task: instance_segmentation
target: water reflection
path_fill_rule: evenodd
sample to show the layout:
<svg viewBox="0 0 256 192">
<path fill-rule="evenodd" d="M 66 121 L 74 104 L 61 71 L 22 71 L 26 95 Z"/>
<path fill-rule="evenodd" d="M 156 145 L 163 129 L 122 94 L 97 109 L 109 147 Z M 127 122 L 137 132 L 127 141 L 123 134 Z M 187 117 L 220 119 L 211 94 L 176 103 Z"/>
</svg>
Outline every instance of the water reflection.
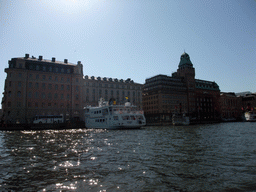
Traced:
<svg viewBox="0 0 256 192">
<path fill-rule="evenodd" d="M 245 190 L 249 191 L 255 189 L 256 183 L 256 133 L 255 124 L 245 123 L 224 124 L 181 127 L 148 127 L 144 129 L 136 130 L 115 131 L 76 129 L 78 130 L 5 132 L 0 132 L 0 188 L 6 191 L 17 191 L 21 189 L 25 191 L 113 191 L 213 191 Z"/>
</svg>

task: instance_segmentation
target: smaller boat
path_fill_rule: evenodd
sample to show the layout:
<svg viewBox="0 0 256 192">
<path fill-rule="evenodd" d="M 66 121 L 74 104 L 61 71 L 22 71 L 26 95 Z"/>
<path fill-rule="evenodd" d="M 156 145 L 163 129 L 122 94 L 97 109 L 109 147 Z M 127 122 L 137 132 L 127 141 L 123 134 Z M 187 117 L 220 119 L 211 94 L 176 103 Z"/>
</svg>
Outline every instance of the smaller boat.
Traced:
<svg viewBox="0 0 256 192">
<path fill-rule="evenodd" d="M 173 114 L 172 119 L 172 124 L 175 125 L 189 125 L 190 123 L 189 117 L 184 114 Z"/>
<path fill-rule="evenodd" d="M 248 111 L 250 112 L 245 112 L 244 115 L 246 121 L 255 122 L 256 122 L 256 113 L 253 111 Z"/>
<path fill-rule="evenodd" d="M 85 108 L 85 124 L 86 128 L 107 129 L 130 129 L 141 128 L 141 127 L 146 125 L 146 120 L 144 116 L 144 112 L 142 110 L 138 110 L 138 108 L 130 103 L 131 102 L 126 102 L 125 105 L 113 105 L 113 101 L 107 102 L 106 102 L 101 98 L 99 102 L 99 106 L 97 107 L 90 107 L 90 106 Z"/>
</svg>

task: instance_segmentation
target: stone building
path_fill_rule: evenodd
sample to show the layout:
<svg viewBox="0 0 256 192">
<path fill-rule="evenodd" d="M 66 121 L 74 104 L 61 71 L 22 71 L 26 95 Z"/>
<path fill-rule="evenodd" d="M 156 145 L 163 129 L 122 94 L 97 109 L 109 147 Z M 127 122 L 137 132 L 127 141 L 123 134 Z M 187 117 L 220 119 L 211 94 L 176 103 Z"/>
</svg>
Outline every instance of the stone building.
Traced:
<svg viewBox="0 0 256 192">
<path fill-rule="evenodd" d="M 142 107 L 142 84 L 134 83 L 131 79 L 121 80 L 109 78 L 93 77 L 83 76 L 83 66 L 79 60 L 76 64 L 69 63 L 67 59 L 63 61 L 57 61 L 54 57 L 50 60 L 43 59 L 43 56 L 39 56 L 39 58 L 31 57 L 27 53 L 25 57 L 13 58 L 9 61 L 9 67 L 5 69 L 7 76 L 5 82 L 4 93 L 2 100 L 2 107 L 3 111 L 2 120 L 8 123 L 30 123 L 36 115 L 63 115 L 65 120 L 71 119 L 80 120 L 84 120 L 83 108 L 88 105 L 97 105 L 99 97 L 103 97 L 106 100 L 115 99 L 118 105 L 124 103 L 124 99 L 128 97 L 132 103 Z"/>
<path fill-rule="evenodd" d="M 142 84 L 135 83 L 134 81 L 129 78 L 125 80 L 121 79 L 113 78 L 88 76 L 86 75 L 83 79 L 83 102 L 85 106 L 91 105 L 92 106 L 97 106 L 98 104 L 99 99 L 102 98 L 106 101 L 109 101 L 110 99 L 115 100 L 116 105 L 117 104 L 123 104 L 126 102 L 126 98 L 128 98 L 130 102 L 134 105 L 139 106 L 137 107 L 142 108 Z"/>
<path fill-rule="evenodd" d="M 200 121 L 215 121 L 219 119 L 219 97 L 220 93 L 219 86 L 214 82 L 197 79 L 195 79 L 195 70 L 188 54 L 187 53 L 183 53 L 180 58 L 180 62 L 178 66 L 178 70 L 171 75 L 173 76 L 161 75 L 157 75 L 153 77 L 146 79 L 145 84 L 143 90 L 143 109 L 148 123 L 170 121 L 173 114 L 179 113 L 180 114 L 187 114 L 191 120 Z"/>
</svg>

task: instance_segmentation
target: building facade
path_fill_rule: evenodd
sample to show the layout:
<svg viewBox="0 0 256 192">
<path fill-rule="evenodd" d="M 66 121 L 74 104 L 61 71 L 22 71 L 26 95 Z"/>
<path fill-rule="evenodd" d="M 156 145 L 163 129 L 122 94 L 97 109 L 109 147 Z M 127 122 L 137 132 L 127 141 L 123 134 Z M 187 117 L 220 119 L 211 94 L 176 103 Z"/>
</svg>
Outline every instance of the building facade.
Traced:
<svg viewBox="0 0 256 192">
<path fill-rule="evenodd" d="M 243 111 L 244 112 L 248 111 L 252 111 L 256 110 L 256 93 L 250 93 L 252 94 L 247 94 L 244 96 L 242 96 L 242 107 L 241 107 Z"/>
<path fill-rule="evenodd" d="M 80 119 L 82 114 L 82 108 L 80 104 L 82 100 L 82 89 L 81 82 L 83 75 L 83 67 L 80 61 L 77 65 L 69 63 L 67 59 L 62 62 L 58 61 L 54 58 L 51 60 L 44 60 L 42 56 L 37 59 L 26 54 L 25 57 L 17 58 L 12 58 L 9 62 L 9 67 L 5 69 L 7 76 L 5 82 L 5 86 L 4 95 L 2 101 L 3 114 L 2 119 L 7 122 L 12 123 L 30 123 L 35 115 L 62 115 L 68 120 L 70 117 Z"/>
<path fill-rule="evenodd" d="M 178 66 L 178 70 L 172 74 L 172 76 L 163 75 L 159 75 L 146 79 L 145 84 L 143 90 L 143 109 L 148 123 L 171 121 L 172 114 L 185 114 L 189 116 L 191 120 L 200 121 L 214 121 L 218 119 L 220 115 L 219 112 L 219 97 L 220 93 L 219 86 L 214 82 L 197 79 L 195 79 L 195 70 L 188 54 L 187 53 L 183 53 L 180 58 L 180 62 Z"/>
<path fill-rule="evenodd" d="M 128 97 L 132 103 L 142 107 L 142 84 L 134 83 L 131 79 L 123 80 L 97 77 L 97 78 L 85 76 L 83 74 L 83 66 L 79 60 L 76 64 L 69 63 L 67 59 L 63 61 L 56 61 L 55 57 L 50 60 L 45 60 L 41 55 L 39 58 L 29 57 L 29 53 L 24 56 L 26 57 L 12 58 L 9 62 L 9 67 L 5 69 L 7 76 L 5 82 L 4 93 L 2 100 L 2 107 L 3 111 L 2 120 L 8 123 L 31 123 L 36 115 L 63 115 L 65 120 L 73 119 L 80 120 L 84 120 L 83 108 L 88 105 L 97 106 L 99 98 L 103 97 L 107 101 L 112 98 L 119 104 L 124 103 L 124 99 Z"/>
<path fill-rule="evenodd" d="M 220 104 L 221 110 L 220 108 L 221 113 L 221 117 L 223 121 L 228 121 L 241 120 L 242 114 L 242 109 L 241 111 L 242 105 L 242 97 L 237 97 L 235 93 L 231 92 L 221 92 L 220 97 Z"/>
<path fill-rule="evenodd" d="M 128 98 L 131 103 L 142 109 L 142 84 L 135 83 L 134 81 L 129 78 L 125 80 L 121 79 L 113 78 L 88 76 L 86 75 L 83 79 L 83 102 L 85 106 L 97 106 L 98 104 L 99 99 L 102 98 L 106 101 L 109 101 L 110 99 L 115 100 L 116 105 L 117 104 L 124 104 Z"/>
</svg>

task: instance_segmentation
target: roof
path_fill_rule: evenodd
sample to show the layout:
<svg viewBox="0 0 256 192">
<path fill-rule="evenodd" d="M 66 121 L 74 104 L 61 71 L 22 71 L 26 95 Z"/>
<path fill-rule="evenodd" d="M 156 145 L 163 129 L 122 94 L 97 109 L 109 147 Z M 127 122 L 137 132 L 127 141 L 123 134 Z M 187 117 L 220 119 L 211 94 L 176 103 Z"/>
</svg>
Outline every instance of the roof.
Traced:
<svg viewBox="0 0 256 192">
<path fill-rule="evenodd" d="M 190 62 L 190 58 L 189 55 L 185 52 L 181 55 L 180 60 L 179 67 L 188 66 L 193 67 L 193 65 L 191 61 Z"/>
</svg>

